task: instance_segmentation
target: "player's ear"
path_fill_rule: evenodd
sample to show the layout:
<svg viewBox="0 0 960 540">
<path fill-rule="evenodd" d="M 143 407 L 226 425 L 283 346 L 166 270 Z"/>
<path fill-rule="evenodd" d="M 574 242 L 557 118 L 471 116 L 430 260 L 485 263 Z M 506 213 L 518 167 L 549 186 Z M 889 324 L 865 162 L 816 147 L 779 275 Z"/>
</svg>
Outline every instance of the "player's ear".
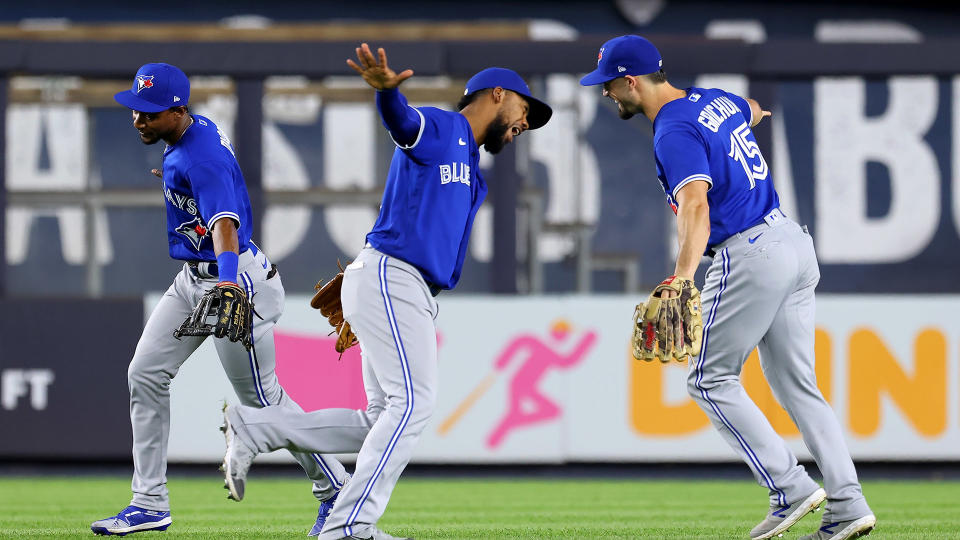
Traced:
<svg viewBox="0 0 960 540">
<path fill-rule="evenodd" d="M 491 93 L 495 104 L 500 104 L 504 101 L 506 96 L 506 92 L 503 88 L 498 86 L 493 89 Z"/>
</svg>

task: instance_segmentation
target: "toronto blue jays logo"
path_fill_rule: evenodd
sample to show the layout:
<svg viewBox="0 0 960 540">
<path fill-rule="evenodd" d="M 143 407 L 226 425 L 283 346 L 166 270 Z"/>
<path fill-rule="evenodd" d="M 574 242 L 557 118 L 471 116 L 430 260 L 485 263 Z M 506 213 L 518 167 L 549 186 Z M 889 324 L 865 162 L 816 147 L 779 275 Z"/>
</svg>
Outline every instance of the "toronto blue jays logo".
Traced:
<svg viewBox="0 0 960 540">
<path fill-rule="evenodd" d="M 208 229 L 202 222 L 201 218 L 199 217 L 182 224 L 176 228 L 176 233 L 177 232 L 185 236 L 191 243 L 196 251 L 200 251 L 200 246 L 203 239 L 208 235 Z"/>
<path fill-rule="evenodd" d="M 136 76 L 137 88 L 138 93 L 145 88 L 152 88 L 153 84 L 152 80 L 155 76 L 141 75 Z"/>
<path fill-rule="evenodd" d="M 603 47 L 599 50 L 598 59 L 598 66 L 602 58 L 604 50 L 604 48 Z"/>
</svg>

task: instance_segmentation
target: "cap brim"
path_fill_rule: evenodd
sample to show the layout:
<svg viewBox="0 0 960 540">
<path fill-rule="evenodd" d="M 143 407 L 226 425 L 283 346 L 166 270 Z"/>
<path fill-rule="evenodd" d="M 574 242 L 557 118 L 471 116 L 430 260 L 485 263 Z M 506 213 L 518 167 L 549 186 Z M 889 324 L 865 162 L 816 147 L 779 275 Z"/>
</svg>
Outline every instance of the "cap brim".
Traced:
<svg viewBox="0 0 960 540">
<path fill-rule="evenodd" d="M 522 96 L 527 102 L 529 106 L 529 110 L 527 116 L 528 129 L 538 129 L 548 122 L 552 115 L 552 108 L 545 103 L 540 101 L 535 98 L 528 96 Z"/>
<path fill-rule="evenodd" d="M 589 86 L 601 84 L 614 79 L 618 76 L 609 76 L 598 69 L 586 74 L 580 81 L 581 86 Z"/>
<path fill-rule="evenodd" d="M 126 90 L 115 94 L 114 99 L 120 104 L 132 110 L 149 113 L 157 113 L 168 109 L 169 107 L 158 105 L 145 100 L 139 97 L 130 90 Z"/>
</svg>

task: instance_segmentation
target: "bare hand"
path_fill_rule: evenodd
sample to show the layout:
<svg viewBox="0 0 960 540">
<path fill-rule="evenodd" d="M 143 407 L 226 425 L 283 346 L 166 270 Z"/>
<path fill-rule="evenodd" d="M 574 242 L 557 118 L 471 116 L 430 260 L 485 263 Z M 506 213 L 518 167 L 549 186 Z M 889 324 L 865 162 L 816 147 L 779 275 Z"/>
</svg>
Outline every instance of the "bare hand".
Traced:
<svg viewBox="0 0 960 540">
<path fill-rule="evenodd" d="M 162 174 L 163 174 L 161 169 L 151 169 L 151 173 L 157 177 L 161 179 L 163 178 Z"/>
<path fill-rule="evenodd" d="M 363 43 L 361 47 L 355 48 L 359 64 L 348 58 L 346 63 L 361 75 L 370 86 L 378 90 L 396 88 L 404 81 L 413 75 L 413 70 L 408 69 L 398 74 L 388 67 L 385 51 L 382 47 L 377 50 L 378 58 L 375 58 L 367 43 Z"/>
<path fill-rule="evenodd" d="M 763 118 L 772 116 L 771 110 L 764 110 L 756 100 L 751 98 L 747 98 L 748 105 L 749 105 L 751 114 L 750 115 L 752 122 L 750 125 L 751 128 L 759 124 L 763 119 Z"/>
<path fill-rule="evenodd" d="M 760 119 L 756 122 L 759 124 L 764 118 L 772 116 L 772 112 L 768 110 L 761 110 L 761 114 Z"/>
<path fill-rule="evenodd" d="M 757 126 L 764 118 L 772 116 L 772 112 L 768 110 L 764 110 L 762 108 L 759 117 L 755 118 L 755 122 L 751 125 L 751 128 Z"/>
</svg>

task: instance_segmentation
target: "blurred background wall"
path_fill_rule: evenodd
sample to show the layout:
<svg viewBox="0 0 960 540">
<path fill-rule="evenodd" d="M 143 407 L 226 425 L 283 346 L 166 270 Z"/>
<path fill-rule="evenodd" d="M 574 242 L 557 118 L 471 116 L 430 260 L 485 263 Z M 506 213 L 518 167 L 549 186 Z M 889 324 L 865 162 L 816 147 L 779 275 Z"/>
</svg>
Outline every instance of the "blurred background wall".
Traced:
<svg viewBox="0 0 960 540">
<path fill-rule="evenodd" d="M 344 63 L 361 40 L 386 47 L 392 66 L 417 71 L 402 89 L 414 105 L 454 106 L 469 75 L 492 64 L 517 69 L 555 109 L 554 119 L 497 157 L 482 155 L 491 195 L 479 214 L 460 287 L 442 295 L 438 322 L 442 379 L 437 416 L 415 459 L 434 462 L 734 460 L 683 389 L 684 365 L 640 365 L 627 350 L 633 304 L 674 268 L 675 222 L 655 178 L 649 121 L 623 122 L 596 87 L 580 88 L 578 78 L 594 67 L 597 48 L 612 36 L 634 32 L 655 40 L 674 86 L 717 86 L 758 99 L 774 116 L 755 130 L 786 213 L 811 229 L 822 272 L 817 349 L 821 387 L 836 408 L 858 458 L 960 460 L 960 333 L 952 320 L 960 295 L 960 12 L 915 4 L 907 8 L 870 3 L 622 2 L 296 2 L 166 3 L 148 6 L 66 2 L 20 3 L 0 10 L 0 203 L 5 209 L 0 224 L 0 433 L 0 458 L 129 459 L 125 372 L 145 317 L 180 267 L 167 256 L 162 192 L 149 170 L 160 165 L 162 148 L 139 143 L 128 112 L 111 99 L 146 61 L 174 62 L 192 77 L 191 111 L 214 119 L 234 141 L 257 213 L 256 239 L 280 268 L 289 298 L 277 337 L 280 380 L 305 408 L 364 405 L 357 357 L 337 358 L 325 338 L 325 322 L 304 305 L 315 282 L 358 251 L 375 217 L 393 145 L 379 122 L 371 91 Z M 234 399 L 210 347 L 204 347 L 175 380 L 171 459 L 189 461 L 214 459 L 219 451 L 217 401 Z M 754 357 L 743 376 L 752 396 L 802 454 L 802 444 L 768 391 Z M 96 434 L 67 449 L 50 438 L 51 430 Z"/>
</svg>

